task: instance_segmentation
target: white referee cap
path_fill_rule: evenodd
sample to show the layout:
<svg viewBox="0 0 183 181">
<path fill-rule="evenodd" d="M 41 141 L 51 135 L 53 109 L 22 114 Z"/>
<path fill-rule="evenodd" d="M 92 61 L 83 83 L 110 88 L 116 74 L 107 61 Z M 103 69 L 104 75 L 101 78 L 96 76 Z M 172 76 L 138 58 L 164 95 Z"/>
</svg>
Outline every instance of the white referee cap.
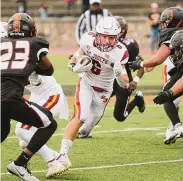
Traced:
<svg viewBox="0 0 183 181">
<path fill-rule="evenodd" d="M 102 0 L 90 0 L 89 4 L 90 2 L 90 6 L 91 5 L 95 3 L 97 3 L 101 4 Z"/>
</svg>

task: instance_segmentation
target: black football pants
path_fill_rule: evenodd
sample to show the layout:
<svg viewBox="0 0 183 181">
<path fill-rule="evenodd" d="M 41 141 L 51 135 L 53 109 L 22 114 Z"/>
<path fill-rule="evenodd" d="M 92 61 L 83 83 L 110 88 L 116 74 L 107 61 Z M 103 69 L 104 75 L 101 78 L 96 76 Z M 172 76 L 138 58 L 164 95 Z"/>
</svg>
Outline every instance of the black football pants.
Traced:
<svg viewBox="0 0 183 181">
<path fill-rule="evenodd" d="M 49 139 L 55 131 L 57 127 L 57 123 L 56 122 L 53 118 L 51 112 L 44 108 L 34 103 L 26 101 L 21 100 L 17 102 L 2 102 L 1 105 L 1 142 L 3 142 L 7 137 L 10 131 L 10 124 L 11 120 L 15 120 L 27 125 L 33 126 L 39 128 L 30 141 L 27 147 L 32 153 L 36 153 Z"/>
</svg>

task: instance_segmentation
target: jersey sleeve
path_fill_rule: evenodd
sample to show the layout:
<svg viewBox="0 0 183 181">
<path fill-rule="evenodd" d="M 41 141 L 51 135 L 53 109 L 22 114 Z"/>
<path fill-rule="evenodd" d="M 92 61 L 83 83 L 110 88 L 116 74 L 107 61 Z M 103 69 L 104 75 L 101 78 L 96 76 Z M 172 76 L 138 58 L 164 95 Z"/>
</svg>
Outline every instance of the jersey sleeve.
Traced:
<svg viewBox="0 0 183 181">
<path fill-rule="evenodd" d="M 49 51 L 49 41 L 48 43 L 47 39 L 39 37 L 36 37 L 36 41 L 35 42 L 37 49 L 37 58 L 39 62 L 40 58 L 47 55 Z"/>
<path fill-rule="evenodd" d="M 86 32 L 81 38 L 79 43 L 80 47 L 81 48 L 83 49 L 87 46 L 85 45 L 90 45 L 88 46 L 92 45 L 93 42 L 95 37 L 95 32 L 89 31 L 91 32 Z"/>
<path fill-rule="evenodd" d="M 121 64 L 126 64 L 127 63 L 129 58 L 129 54 L 127 50 L 128 49 L 126 49 L 123 54 L 121 60 Z"/>
</svg>

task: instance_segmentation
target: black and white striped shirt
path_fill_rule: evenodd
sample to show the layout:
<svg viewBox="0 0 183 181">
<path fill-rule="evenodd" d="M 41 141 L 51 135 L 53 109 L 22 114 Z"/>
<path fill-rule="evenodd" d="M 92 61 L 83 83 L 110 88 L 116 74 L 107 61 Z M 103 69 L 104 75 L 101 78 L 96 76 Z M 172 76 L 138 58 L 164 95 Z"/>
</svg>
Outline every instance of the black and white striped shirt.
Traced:
<svg viewBox="0 0 183 181">
<path fill-rule="evenodd" d="M 91 10 L 87 10 L 86 12 L 81 15 L 77 23 L 76 28 L 76 39 L 79 45 L 79 41 L 82 35 L 87 32 L 90 31 L 96 30 L 95 29 L 96 25 L 101 18 L 103 17 L 112 16 L 112 14 L 109 10 L 105 9 L 101 9 L 100 11 L 96 12 L 92 12 Z"/>
</svg>

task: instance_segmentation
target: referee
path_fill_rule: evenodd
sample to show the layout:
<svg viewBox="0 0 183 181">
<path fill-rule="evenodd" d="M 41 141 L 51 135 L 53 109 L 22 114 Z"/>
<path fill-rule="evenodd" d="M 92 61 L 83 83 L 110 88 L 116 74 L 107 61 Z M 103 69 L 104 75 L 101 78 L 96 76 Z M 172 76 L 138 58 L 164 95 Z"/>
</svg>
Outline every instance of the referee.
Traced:
<svg viewBox="0 0 183 181">
<path fill-rule="evenodd" d="M 101 0 L 90 0 L 90 10 L 85 11 L 80 17 L 77 23 L 76 28 L 76 39 L 78 44 L 83 34 L 89 31 L 93 31 L 94 30 L 96 25 L 101 18 L 104 17 L 108 16 L 112 16 L 111 12 L 109 12 L 109 10 L 101 8 Z"/>
</svg>

